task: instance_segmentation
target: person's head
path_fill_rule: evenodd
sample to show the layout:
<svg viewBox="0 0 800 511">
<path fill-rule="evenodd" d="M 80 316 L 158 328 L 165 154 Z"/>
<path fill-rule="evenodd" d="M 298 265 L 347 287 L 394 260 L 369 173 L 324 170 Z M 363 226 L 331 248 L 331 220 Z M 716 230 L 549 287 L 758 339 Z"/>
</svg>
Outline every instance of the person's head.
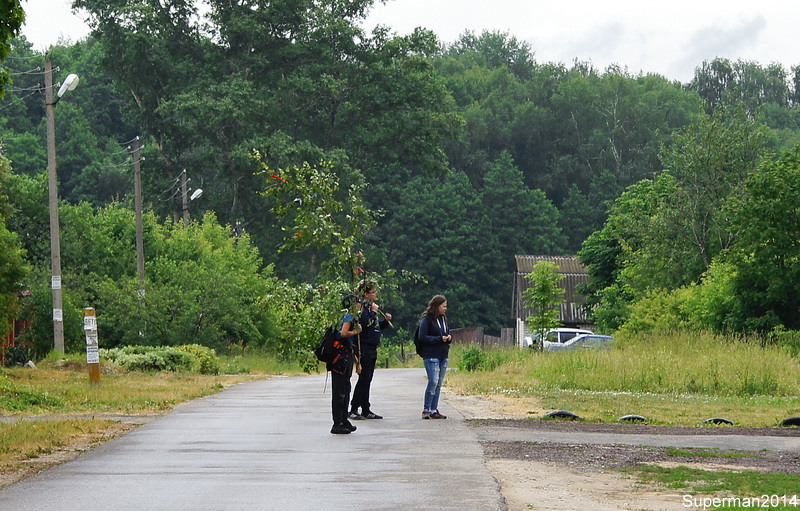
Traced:
<svg viewBox="0 0 800 511">
<path fill-rule="evenodd" d="M 341 302 L 343 309 L 349 309 L 356 305 L 360 305 L 360 301 L 356 295 L 352 294 L 348 294 L 344 296 Z"/>
<path fill-rule="evenodd" d="M 423 315 L 431 315 L 435 317 L 446 316 L 447 306 L 447 299 L 442 295 L 435 295 L 430 301 Z"/>
<path fill-rule="evenodd" d="M 370 281 L 363 281 L 358 285 L 358 290 L 359 296 L 363 299 L 370 301 L 374 301 L 377 296 L 377 287 L 375 283 Z"/>
</svg>

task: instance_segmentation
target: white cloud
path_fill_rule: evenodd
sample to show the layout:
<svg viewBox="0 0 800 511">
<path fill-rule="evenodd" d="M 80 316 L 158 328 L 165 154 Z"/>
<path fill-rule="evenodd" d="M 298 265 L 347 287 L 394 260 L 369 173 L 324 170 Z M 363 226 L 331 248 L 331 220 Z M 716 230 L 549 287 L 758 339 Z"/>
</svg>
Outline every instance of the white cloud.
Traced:
<svg viewBox="0 0 800 511">
<path fill-rule="evenodd" d="M 443 42 L 452 42 L 465 31 L 498 30 L 529 42 L 538 61 L 571 63 L 575 59 L 592 62 L 598 69 L 604 69 L 610 64 L 617 64 L 633 73 L 654 72 L 683 81 L 691 80 L 695 66 L 718 56 L 733 59 L 753 60 L 763 65 L 773 62 L 781 63 L 787 70 L 800 62 L 796 48 L 795 35 L 800 17 L 800 2 L 781 0 L 677 0 L 657 3 L 628 0 L 607 0 L 602 3 L 579 0 L 390 0 L 384 5 L 377 1 L 364 25 L 369 31 L 377 23 L 387 25 L 400 34 L 406 34 L 420 26 L 433 30 Z M 81 18 L 70 13 L 71 0 L 29 0 L 23 4 L 28 20 L 22 31 L 38 50 L 57 43 L 59 36 L 75 41 L 87 36 L 89 29 Z"/>
</svg>

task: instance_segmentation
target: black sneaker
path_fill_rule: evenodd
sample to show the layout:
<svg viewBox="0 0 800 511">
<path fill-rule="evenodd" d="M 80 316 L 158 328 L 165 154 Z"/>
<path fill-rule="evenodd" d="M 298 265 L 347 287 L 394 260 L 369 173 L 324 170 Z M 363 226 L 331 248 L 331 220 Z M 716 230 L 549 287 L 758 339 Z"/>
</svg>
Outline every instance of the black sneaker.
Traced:
<svg viewBox="0 0 800 511">
<path fill-rule="evenodd" d="M 365 420 L 366 419 L 383 419 L 383 417 L 372 412 L 369 412 L 364 415 Z"/>
<path fill-rule="evenodd" d="M 363 415 L 359 414 L 356 412 L 350 412 L 348 418 L 354 420 L 364 420 L 365 418 Z"/>
<path fill-rule="evenodd" d="M 335 424 L 332 428 L 330 432 L 333 434 L 350 434 L 351 430 L 344 424 Z"/>
<path fill-rule="evenodd" d="M 352 424 L 349 420 L 345 420 L 343 424 L 343 426 L 347 428 L 352 432 L 356 431 L 357 429 L 357 427 Z"/>
</svg>

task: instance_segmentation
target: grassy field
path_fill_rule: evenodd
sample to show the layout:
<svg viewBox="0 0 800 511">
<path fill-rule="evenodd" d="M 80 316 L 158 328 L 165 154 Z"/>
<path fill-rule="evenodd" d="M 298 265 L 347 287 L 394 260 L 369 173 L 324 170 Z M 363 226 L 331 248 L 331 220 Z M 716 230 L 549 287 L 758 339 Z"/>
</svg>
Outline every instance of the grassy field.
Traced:
<svg viewBox="0 0 800 511">
<path fill-rule="evenodd" d="M 624 415 L 635 414 L 647 417 L 651 423 L 675 426 L 696 426 L 710 417 L 725 417 L 742 426 L 775 426 L 783 419 L 800 414 L 800 360 L 786 348 L 761 345 L 753 341 L 733 341 L 707 334 L 675 334 L 634 340 L 619 339 L 611 351 L 577 351 L 540 352 L 510 348 L 477 353 L 475 348 L 458 347 L 453 350 L 451 367 L 462 366 L 461 370 L 448 372 L 447 384 L 449 388 L 465 394 L 497 394 L 534 397 L 543 409 L 572 411 L 588 421 L 611 422 Z"/>
</svg>

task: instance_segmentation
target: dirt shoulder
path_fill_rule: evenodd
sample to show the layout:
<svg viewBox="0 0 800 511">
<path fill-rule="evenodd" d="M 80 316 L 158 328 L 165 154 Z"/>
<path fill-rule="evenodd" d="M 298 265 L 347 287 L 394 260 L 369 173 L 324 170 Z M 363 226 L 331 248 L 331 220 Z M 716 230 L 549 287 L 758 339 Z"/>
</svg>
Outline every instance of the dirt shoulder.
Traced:
<svg viewBox="0 0 800 511">
<path fill-rule="evenodd" d="M 798 428 L 668 427 L 634 424 L 600 424 L 569 421 L 527 420 L 530 409 L 542 413 L 534 399 L 523 400 L 501 396 L 463 396 L 447 393 L 446 400 L 478 428 L 511 428 L 523 430 L 540 430 L 595 433 L 621 433 L 647 435 L 728 435 L 732 437 L 732 445 L 718 456 L 692 455 L 691 449 L 686 449 L 687 455 L 683 456 L 662 447 L 575 443 L 481 441 L 487 466 L 499 484 L 509 511 L 546 510 L 672 510 L 687 509 L 683 495 L 670 490 L 644 487 L 637 480 L 617 470 L 649 463 L 670 467 L 681 465 L 712 471 L 738 471 L 755 470 L 778 473 L 800 474 L 800 453 L 792 452 L 760 451 L 756 453 L 737 451 L 733 442 L 737 435 L 800 436 Z"/>
</svg>

